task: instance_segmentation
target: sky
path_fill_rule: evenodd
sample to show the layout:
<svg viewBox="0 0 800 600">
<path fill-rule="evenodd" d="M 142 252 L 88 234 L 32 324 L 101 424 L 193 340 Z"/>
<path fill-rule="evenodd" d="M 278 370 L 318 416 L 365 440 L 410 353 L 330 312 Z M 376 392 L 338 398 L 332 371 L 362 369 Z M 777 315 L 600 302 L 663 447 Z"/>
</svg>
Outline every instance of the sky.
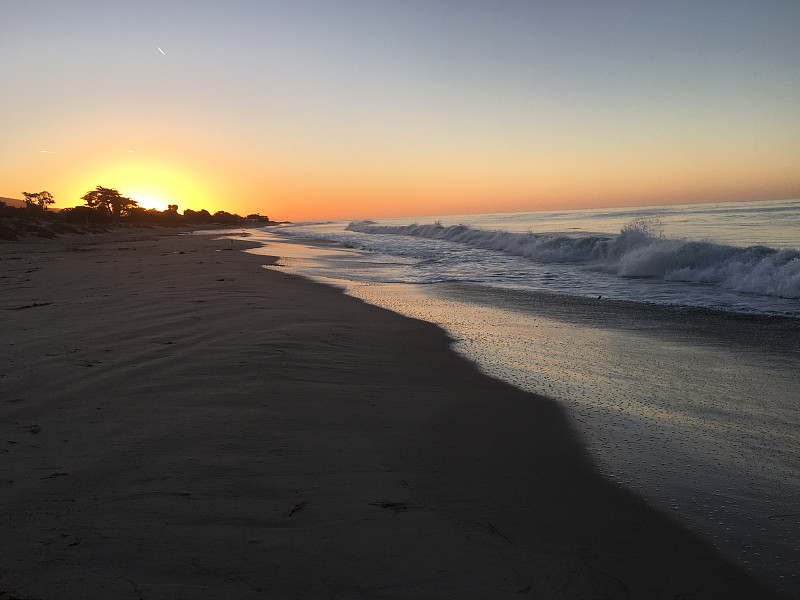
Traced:
<svg viewBox="0 0 800 600">
<path fill-rule="evenodd" d="M 82 1 L 0 0 L 0 196 L 22 198 L 21 192 L 51 191 L 58 207 L 81 205 L 80 197 L 97 186 L 112 187 L 146 207 L 257 213 L 285 221 L 514 211 L 800 197 L 800 2 L 793 0 L 602 0 L 368 0 Z"/>
</svg>

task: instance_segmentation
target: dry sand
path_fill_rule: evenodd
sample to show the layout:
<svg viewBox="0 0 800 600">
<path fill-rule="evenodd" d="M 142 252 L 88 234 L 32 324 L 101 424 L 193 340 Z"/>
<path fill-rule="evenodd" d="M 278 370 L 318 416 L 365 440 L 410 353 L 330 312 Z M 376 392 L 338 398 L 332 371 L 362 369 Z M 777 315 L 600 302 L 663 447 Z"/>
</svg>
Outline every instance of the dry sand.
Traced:
<svg viewBox="0 0 800 600">
<path fill-rule="evenodd" d="M 448 338 L 436 327 L 372 307 L 316 283 L 260 268 L 266 259 L 237 251 L 241 242 L 144 230 L 127 230 L 108 234 L 0 244 L 0 598 L 228 599 L 233 598 L 775 598 L 779 596 L 715 552 L 709 543 L 597 474 L 557 404 L 488 378 L 450 350 Z"/>
</svg>

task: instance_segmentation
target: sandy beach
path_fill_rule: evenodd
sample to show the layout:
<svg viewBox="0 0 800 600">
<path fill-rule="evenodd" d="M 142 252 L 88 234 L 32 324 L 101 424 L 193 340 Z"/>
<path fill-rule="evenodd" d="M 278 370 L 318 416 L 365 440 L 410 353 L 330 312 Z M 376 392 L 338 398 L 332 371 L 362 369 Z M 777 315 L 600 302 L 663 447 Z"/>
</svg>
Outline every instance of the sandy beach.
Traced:
<svg viewBox="0 0 800 600">
<path fill-rule="evenodd" d="M 451 350 L 447 336 L 437 327 L 362 303 L 333 288 L 260 267 L 270 259 L 245 253 L 246 242 L 165 231 L 130 229 L 105 234 L 0 243 L 0 572 L 0 598 L 166 599 L 271 598 L 726 598 L 782 598 L 742 567 L 721 557 L 706 540 L 614 483 L 601 479 L 558 404 L 489 378 Z"/>
</svg>

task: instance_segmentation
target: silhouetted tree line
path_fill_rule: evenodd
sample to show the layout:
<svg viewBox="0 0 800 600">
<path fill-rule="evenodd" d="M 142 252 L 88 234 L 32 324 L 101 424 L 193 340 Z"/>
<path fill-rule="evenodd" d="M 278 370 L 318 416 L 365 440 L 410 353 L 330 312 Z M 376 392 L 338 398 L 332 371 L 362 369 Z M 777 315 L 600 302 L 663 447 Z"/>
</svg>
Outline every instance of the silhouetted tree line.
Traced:
<svg viewBox="0 0 800 600">
<path fill-rule="evenodd" d="M 37 207 L 46 212 L 48 206 L 54 203 L 53 197 L 48 190 L 36 193 L 22 192 L 25 199 L 26 208 L 33 208 Z"/>
<path fill-rule="evenodd" d="M 53 211 L 47 209 L 54 201 L 53 196 L 47 191 L 35 193 L 23 192 L 25 207 L 13 207 L 0 200 L 0 239 L 16 239 L 21 236 L 32 234 L 52 238 L 55 234 L 103 230 L 110 226 L 126 224 L 137 226 L 229 225 L 235 224 L 271 223 L 268 217 L 253 213 L 245 217 L 224 211 L 210 212 L 204 209 L 199 210 L 185 209 L 181 215 L 178 211 L 178 205 L 169 205 L 166 210 L 146 209 L 140 206 L 136 200 L 122 196 L 118 190 L 99 186 L 81 197 L 85 205 Z"/>
</svg>

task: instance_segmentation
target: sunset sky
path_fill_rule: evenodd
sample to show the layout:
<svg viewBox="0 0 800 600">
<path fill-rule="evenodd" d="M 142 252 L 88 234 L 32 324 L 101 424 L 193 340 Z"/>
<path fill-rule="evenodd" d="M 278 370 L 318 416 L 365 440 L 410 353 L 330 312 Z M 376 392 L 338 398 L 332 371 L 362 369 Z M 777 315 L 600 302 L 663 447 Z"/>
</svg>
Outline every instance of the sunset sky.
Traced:
<svg viewBox="0 0 800 600">
<path fill-rule="evenodd" d="M 115 188 L 146 206 L 256 212 L 281 220 L 395 216 L 729 200 L 797 198 L 800 191 L 800 2 L 783 0 L 589 1 L 532 0 L 122 1 L 0 0 L 0 196 L 22 198 L 21 191 L 51 191 L 60 207 L 79 205 L 81 196 L 98 185 Z"/>
</svg>

